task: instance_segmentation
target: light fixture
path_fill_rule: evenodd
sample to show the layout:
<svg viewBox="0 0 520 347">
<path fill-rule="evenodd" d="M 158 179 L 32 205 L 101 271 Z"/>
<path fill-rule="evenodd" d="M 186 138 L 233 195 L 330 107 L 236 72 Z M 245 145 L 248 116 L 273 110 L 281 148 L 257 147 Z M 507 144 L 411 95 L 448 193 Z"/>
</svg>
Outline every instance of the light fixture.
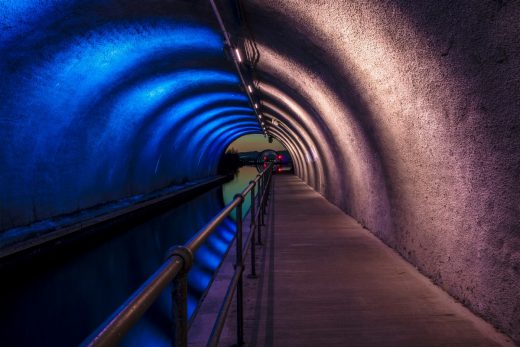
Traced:
<svg viewBox="0 0 520 347">
<path fill-rule="evenodd" d="M 254 105 L 255 110 L 256 109 L 258 109 L 258 105 L 256 102 Z"/>
<path fill-rule="evenodd" d="M 274 118 L 272 122 L 274 126 L 278 126 L 279 124 L 280 123 L 276 120 Z"/>
<path fill-rule="evenodd" d="M 258 118 L 261 119 L 262 119 L 262 115 L 260 114 L 258 114 Z"/>
<path fill-rule="evenodd" d="M 235 53 L 237 57 L 239 63 L 242 63 L 242 58 L 240 52 L 238 48 L 235 48 Z"/>
<path fill-rule="evenodd" d="M 250 93 L 253 93 L 253 89 L 251 85 L 248 85 L 248 89 Z"/>
</svg>

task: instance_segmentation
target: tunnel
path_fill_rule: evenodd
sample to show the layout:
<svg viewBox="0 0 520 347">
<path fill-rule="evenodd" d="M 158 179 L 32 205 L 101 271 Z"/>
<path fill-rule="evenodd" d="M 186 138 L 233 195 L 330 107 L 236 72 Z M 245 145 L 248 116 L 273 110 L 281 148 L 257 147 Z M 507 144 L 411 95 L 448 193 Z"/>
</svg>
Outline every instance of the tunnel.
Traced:
<svg viewBox="0 0 520 347">
<path fill-rule="evenodd" d="M 516 0 L 360 1 L 236 0 L 232 1 L 180 0 L 63 1 L 1 0 L 0 5 L 0 145 L 0 245 L 7 255 L 15 245 L 38 239 L 57 219 L 104 206 L 112 210 L 174 184 L 183 184 L 216 176 L 219 160 L 233 140 L 248 134 L 262 134 L 279 140 L 291 155 L 296 175 L 310 187 L 353 218 L 460 303 L 520 344 L 520 39 L 520 2 Z"/>
</svg>

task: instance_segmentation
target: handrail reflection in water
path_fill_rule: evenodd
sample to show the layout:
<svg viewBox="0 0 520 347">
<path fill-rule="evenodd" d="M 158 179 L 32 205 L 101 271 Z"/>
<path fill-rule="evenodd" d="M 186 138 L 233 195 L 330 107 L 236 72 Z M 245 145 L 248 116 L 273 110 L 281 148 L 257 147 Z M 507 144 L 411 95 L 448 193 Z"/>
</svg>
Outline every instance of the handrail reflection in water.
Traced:
<svg viewBox="0 0 520 347">
<path fill-rule="evenodd" d="M 183 246 L 174 247 L 169 252 L 167 260 L 161 266 L 122 306 L 82 343 L 82 346 L 115 346 L 137 322 L 154 302 L 165 288 L 173 281 L 172 299 L 172 345 L 177 346 L 187 346 L 188 320 L 187 300 L 188 296 L 187 291 L 188 287 L 187 275 L 194 261 L 194 253 L 212 234 L 221 223 L 236 209 L 236 224 L 237 228 L 235 237 L 236 251 L 235 273 L 228 288 L 207 346 L 217 346 L 235 290 L 237 295 L 237 345 L 243 345 L 243 294 L 242 274 L 244 268 L 243 249 L 251 248 L 252 274 L 256 274 L 254 257 L 256 236 L 259 244 L 261 240 L 261 227 L 264 217 L 266 204 L 270 193 L 272 174 L 272 162 L 257 177 L 204 227 L 190 240 Z M 251 229 L 244 248 L 242 238 L 242 205 L 248 193 L 251 193 Z M 255 210 L 255 199 L 258 199 L 258 215 Z"/>
</svg>

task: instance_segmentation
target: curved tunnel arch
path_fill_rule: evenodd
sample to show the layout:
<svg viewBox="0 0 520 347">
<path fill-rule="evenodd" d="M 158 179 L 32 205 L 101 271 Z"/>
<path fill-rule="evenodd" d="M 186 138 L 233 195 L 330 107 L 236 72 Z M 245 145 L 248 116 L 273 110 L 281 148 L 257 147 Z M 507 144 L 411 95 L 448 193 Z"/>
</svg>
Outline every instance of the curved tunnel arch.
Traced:
<svg viewBox="0 0 520 347">
<path fill-rule="evenodd" d="M 293 128 L 298 135 L 275 132 L 282 142 L 292 137 L 308 141 L 301 133 L 302 129 L 316 137 L 322 149 L 325 187 L 313 187 L 355 218 L 451 294 L 520 341 L 520 324 L 513 322 L 518 313 L 507 303 L 519 303 L 509 277 L 512 264 L 504 262 L 497 266 L 495 259 L 509 258 L 520 245 L 520 238 L 511 236 L 510 225 L 518 225 L 507 211 L 518 211 L 520 191 L 514 187 L 520 165 L 520 152 L 512 154 L 511 150 L 519 147 L 518 98 L 509 86 L 519 87 L 518 58 L 509 59 L 519 48 L 520 43 L 514 37 L 520 32 L 518 26 L 511 26 L 511 17 L 520 15 L 520 4 L 509 2 L 497 7 L 465 1 L 455 4 L 449 1 L 414 3 L 403 1 L 353 3 L 349 1 L 315 2 L 302 6 L 297 1 L 253 0 L 244 5 L 259 54 L 257 69 L 260 98 L 280 107 L 284 101 L 274 97 L 268 88 L 276 88 L 299 104 L 307 114 L 293 112 L 290 119 L 272 112 L 274 117 L 288 124 L 295 122 L 301 128 Z M 497 46 L 509 57 L 496 59 L 488 48 Z M 495 283 L 501 283 L 499 301 L 490 300 L 497 294 Z M 509 247 L 494 246 L 497 237 Z M 471 260 L 476 252 L 482 256 L 477 262 Z M 492 196 L 500 196 L 500 209 Z M 302 171 L 297 173 L 310 183 Z M 492 186 L 502 181 L 501 188 Z M 489 82 L 495 89 L 485 87 Z M 492 213 L 486 206 L 494 206 Z M 520 281 L 517 273 L 514 282 Z"/>
<path fill-rule="evenodd" d="M 298 137 L 293 133 L 291 129 L 284 126 L 282 121 L 278 120 L 282 126 L 269 126 L 269 132 L 279 137 L 283 142 L 287 144 L 286 148 L 294 150 L 294 159 L 298 166 L 301 174 L 302 179 L 306 180 L 309 176 L 308 169 L 308 165 L 306 162 L 306 153 L 304 147 L 302 147 L 302 143 Z M 273 119 L 277 119 L 270 115 L 269 115 Z"/>
<path fill-rule="evenodd" d="M 286 143 L 288 143 L 288 148 L 292 148 L 295 154 L 294 159 L 298 165 L 302 179 L 306 180 L 304 181 L 310 180 L 309 167 L 306 158 L 308 154 L 305 150 L 305 147 L 302 147 L 303 142 L 294 134 L 290 128 L 271 126 L 268 131 L 276 135 Z M 280 121 L 280 125 L 284 123 Z"/>
<path fill-rule="evenodd" d="M 342 190 L 352 191 L 353 190 L 335 176 L 335 173 L 342 170 L 344 158 L 348 158 L 348 154 L 342 154 L 338 153 L 337 145 L 330 139 L 333 138 L 331 131 L 320 113 L 314 110 L 320 109 L 313 105 L 316 99 L 309 96 L 303 96 L 286 85 L 283 81 L 274 82 L 262 80 L 259 84 L 259 88 L 262 93 L 262 104 L 273 108 L 278 117 L 281 117 L 299 133 L 305 143 L 312 144 L 310 149 L 306 149 L 306 153 L 310 153 L 313 157 L 318 159 L 311 171 L 314 171 L 318 178 L 320 183 L 314 182 L 310 184 L 317 190 L 324 194 L 329 195 L 335 194 L 340 190 L 336 189 L 325 191 L 331 187 L 342 187 Z M 267 76 L 268 80 L 273 80 L 272 72 L 264 67 L 262 71 L 262 76 Z M 288 85 L 295 85 L 300 84 L 293 81 Z M 311 87 L 307 89 L 312 92 L 316 87 Z M 281 69 L 277 65 L 275 69 Z M 267 73 L 263 70 L 270 71 Z"/>
<path fill-rule="evenodd" d="M 308 167 L 307 172 L 307 176 L 303 177 L 307 183 L 311 184 L 315 187 L 320 187 L 319 182 L 323 181 L 323 167 L 318 163 L 321 159 L 319 154 L 321 151 L 317 150 L 317 146 L 313 136 L 298 122 L 293 120 L 293 117 L 276 105 L 267 101 L 263 101 L 261 106 L 265 109 L 264 114 L 280 119 L 282 122 L 290 132 L 296 142 L 301 143 L 303 157 L 304 161 Z"/>
<path fill-rule="evenodd" d="M 300 159 L 297 149 L 296 151 L 293 144 L 290 140 L 289 142 L 286 137 L 280 136 L 280 134 L 277 130 L 269 129 L 270 136 L 279 141 L 282 145 L 288 152 L 291 157 L 293 165 L 295 172 L 299 172 L 301 174 L 302 171 Z"/>
<path fill-rule="evenodd" d="M 69 5 L 89 10 L 79 11 L 74 23 L 66 21 L 61 24 L 62 31 L 46 28 L 15 41 L 17 25 L 2 34 L 2 99 L 6 100 L 0 107 L 2 115 L 9 115 L 9 123 L 1 131 L 3 147 L 0 162 L 2 169 L 0 194 L 11 202 L 1 206 L 0 229 L 4 230 L 102 203 L 156 190 L 174 182 L 205 177 L 216 174 L 217 159 L 231 138 L 245 134 L 262 132 L 230 62 L 225 57 L 221 35 L 214 20 L 207 20 L 192 12 L 196 6 L 209 15 L 207 6 L 175 3 L 133 14 L 131 7 L 119 4 L 102 4 L 108 11 L 100 13 L 100 20 L 93 21 L 89 18 L 100 8 L 93 2 L 83 7 L 77 3 Z M 190 145 L 196 147 L 198 160 L 185 157 L 184 143 L 189 137 Z M 22 14 L 5 2 L 7 17 Z M 46 5 L 52 13 L 54 4 L 48 3 L 36 8 L 44 13 Z M 176 156 L 184 156 L 183 165 L 175 162 Z M 164 12 L 168 7 L 177 9 L 165 17 Z M 26 25 L 41 25 L 36 21 L 28 21 Z M 181 130 L 190 128 L 191 137 Z M 182 141 L 176 147 L 175 140 Z M 45 18 L 47 24 L 53 19 Z"/>
<path fill-rule="evenodd" d="M 326 158 L 322 164 L 327 177 L 321 182 L 327 182 L 323 188 L 313 187 L 326 195 L 329 199 L 342 207 L 383 237 L 389 242 L 394 235 L 388 211 L 390 210 L 388 200 L 385 196 L 385 174 L 377 151 L 372 144 L 370 132 L 366 132 L 360 120 L 364 115 L 350 105 L 350 98 L 341 98 L 328 81 L 310 69 L 298 57 L 259 43 L 262 54 L 262 59 L 258 70 L 268 77 L 269 83 L 262 81 L 261 88 L 265 84 L 266 97 L 275 100 L 278 105 L 290 104 L 286 106 L 296 115 L 292 119 L 320 139 L 321 157 Z M 373 195 L 374 188 L 379 191 L 377 198 Z M 369 224 L 369 220 L 377 220 L 377 224 Z M 345 173 L 342 177 L 338 176 L 339 172 Z M 276 81 L 276 88 L 271 81 Z"/>
<path fill-rule="evenodd" d="M 294 158 L 296 172 L 308 183 L 363 224 L 449 292 L 520 341 L 517 304 L 518 273 L 509 260 L 517 258 L 518 181 L 520 164 L 518 102 L 519 28 L 513 24 L 520 15 L 520 5 L 512 0 L 493 5 L 466 0 L 455 2 L 366 1 L 362 5 L 352 1 L 308 2 L 304 8 L 299 1 L 251 0 L 244 5 L 259 52 L 255 97 L 268 117 L 283 125 L 268 124 L 269 132 L 283 143 Z M 245 99 L 232 101 L 226 106 L 245 107 L 247 100 L 224 53 L 219 29 L 207 3 L 192 1 L 155 1 L 150 7 L 137 0 L 109 1 L 11 1 L 1 2 L 3 31 L 0 35 L 0 115 L 0 168 L 0 196 L 10 203 L 0 205 L 0 231 L 108 201 L 157 189 L 188 175 L 191 180 L 214 172 L 218 155 L 233 138 L 262 130 L 252 112 L 223 113 L 200 132 L 199 158 L 210 157 L 200 166 L 190 159 L 189 168 L 179 168 L 169 156 L 182 155 L 172 144 L 177 134 L 182 142 L 189 137 L 176 131 L 181 124 L 195 129 L 187 112 L 183 121 L 167 123 L 176 105 L 199 94 L 225 92 L 243 95 Z M 223 106 L 212 102 L 190 113 L 196 115 Z M 179 86 L 184 71 L 194 77 L 191 82 Z M 237 23 L 235 14 L 227 13 L 226 24 Z M 220 128 L 207 137 L 202 134 L 213 126 Z M 314 151 L 319 160 L 307 160 Z M 103 189 L 91 189 L 99 183 Z"/>
<path fill-rule="evenodd" d="M 278 129 L 269 129 L 270 133 L 274 135 L 274 137 L 280 141 L 285 147 L 289 152 L 293 161 L 295 168 L 295 173 L 302 177 L 306 176 L 306 166 L 302 163 L 302 159 L 300 151 L 295 145 L 293 141 L 285 134 Z"/>
</svg>

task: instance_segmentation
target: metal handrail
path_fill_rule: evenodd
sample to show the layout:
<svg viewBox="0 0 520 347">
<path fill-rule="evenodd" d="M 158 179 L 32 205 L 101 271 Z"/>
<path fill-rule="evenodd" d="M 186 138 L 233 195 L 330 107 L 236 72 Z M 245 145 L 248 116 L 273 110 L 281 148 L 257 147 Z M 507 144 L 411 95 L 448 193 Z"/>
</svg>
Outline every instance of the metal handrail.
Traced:
<svg viewBox="0 0 520 347">
<path fill-rule="evenodd" d="M 172 312 L 173 316 L 172 335 L 172 345 L 178 347 L 187 347 L 188 325 L 187 302 L 187 275 L 194 260 L 194 253 L 212 234 L 216 229 L 230 214 L 236 207 L 236 223 L 237 229 L 235 234 L 236 252 L 235 273 L 229 285 L 207 346 L 216 346 L 218 342 L 234 293 L 237 292 L 237 345 L 243 345 L 243 314 L 242 275 L 244 268 L 242 234 L 242 205 L 247 195 L 251 192 L 251 220 L 250 233 L 245 245 L 246 253 L 249 246 L 251 250 L 251 276 L 256 276 L 255 260 L 254 256 L 255 248 L 255 235 L 257 239 L 257 244 L 261 244 L 261 228 L 263 224 L 266 206 L 270 190 L 273 164 L 271 163 L 239 194 L 235 195 L 234 199 L 223 209 L 203 228 L 183 246 L 176 246 L 168 252 L 167 259 L 156 272 L 145 281 L 103 324 L 84 340 L 81 346 L 96 347 L 117 345 L 126 334 L 137 322 L 154 302 L 168 285 L 173 282 L 172 299 Z M 255 197 L 255 188 L 258 184 L 257 192 Z M 256 209 L 256 198 L 259 202 Z"/>
</svg>

